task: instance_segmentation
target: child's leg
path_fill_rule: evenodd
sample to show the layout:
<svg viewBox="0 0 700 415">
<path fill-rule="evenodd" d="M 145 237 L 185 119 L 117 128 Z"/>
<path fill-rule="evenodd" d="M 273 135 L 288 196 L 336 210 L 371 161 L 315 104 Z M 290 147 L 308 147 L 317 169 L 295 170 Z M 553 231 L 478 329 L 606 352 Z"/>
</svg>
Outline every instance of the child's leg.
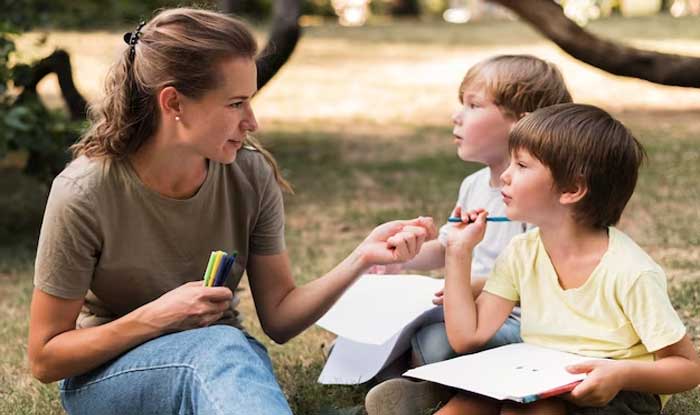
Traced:
<svg viewBox="0 0 700 415">
<path fill-rule="evenodd" d="M 444 406 L 439 411 L 434 414 L 437 415 L 499 415 L 502 402 L 488 398 L 487 398 L 472 394 L 458 393 Z"/>
<path fill-rule="evenodd" d="M 422 327 L 414 334 L 411 340 L 412 351 L 411 362 L 412 367 L 416 367 L 449 359 L 457 356 L 449 343 L 444 322 L 436 322 Z M 520 321 L 511 314 L 492 338 L 477 351 L 481 351 L 509 344 L 522 342 L 520 335 Z"/>
<path fill-rule="evenodd" d="M 567 415 L 566 406 L 563 401 L 556 399 L 548 399 L 539 401 L 529 404 L 505 404 L 501 410 L 500 415 Z"/>
</svg>

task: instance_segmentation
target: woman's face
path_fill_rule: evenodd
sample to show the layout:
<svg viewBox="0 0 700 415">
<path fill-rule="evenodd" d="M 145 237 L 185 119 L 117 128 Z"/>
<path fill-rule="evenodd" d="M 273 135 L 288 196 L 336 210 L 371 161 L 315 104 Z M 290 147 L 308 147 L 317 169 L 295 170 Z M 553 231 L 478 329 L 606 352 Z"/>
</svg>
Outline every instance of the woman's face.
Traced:
<svg viewBox="0 0 700 415">
<path fill-rule="evenodd" d="M 218 66 L 219 86 L 196 100 L 181 96 L 180 130 L 184 142 L 203 157 L 225 164 L 232 163 L 241 147 L 247 134 L 256 130 L 258 126 L 250 102 L 257 90 L 257 74 L 255 62 L 248 58 L 234 58 L 223 61 Z"/>
</svg>

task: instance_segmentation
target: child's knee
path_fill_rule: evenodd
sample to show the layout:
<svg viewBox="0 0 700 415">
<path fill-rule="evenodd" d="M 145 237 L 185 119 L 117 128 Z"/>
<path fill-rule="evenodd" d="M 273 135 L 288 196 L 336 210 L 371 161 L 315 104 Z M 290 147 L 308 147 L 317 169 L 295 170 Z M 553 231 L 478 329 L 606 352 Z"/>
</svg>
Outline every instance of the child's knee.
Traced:
<svg viewBox="0 0 700 415">
<path fill-rule="evenodd" d="M 549 399 L 540 401 L 529 404 L 505 404 L 501 409 L 500 415 L 566 415 L 566 408 L 563 402 L 555 399 Z"/>
</svg>

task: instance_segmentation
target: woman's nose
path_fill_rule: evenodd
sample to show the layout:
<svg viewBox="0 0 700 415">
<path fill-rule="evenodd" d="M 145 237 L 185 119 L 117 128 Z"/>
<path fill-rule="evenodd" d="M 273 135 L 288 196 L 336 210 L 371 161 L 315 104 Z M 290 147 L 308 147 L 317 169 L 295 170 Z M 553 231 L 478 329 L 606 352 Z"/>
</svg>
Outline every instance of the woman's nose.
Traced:
<svg viewBox="0 0 700 415">
<path fill-rule="evenodd" d="M 245 118 L 241 122 L 243 130 L 249 132 L 255 132 L 258 128 L 258 124 L 255 116 L 253 111 L 251 107 L 248 107 Z"/>
</svg>

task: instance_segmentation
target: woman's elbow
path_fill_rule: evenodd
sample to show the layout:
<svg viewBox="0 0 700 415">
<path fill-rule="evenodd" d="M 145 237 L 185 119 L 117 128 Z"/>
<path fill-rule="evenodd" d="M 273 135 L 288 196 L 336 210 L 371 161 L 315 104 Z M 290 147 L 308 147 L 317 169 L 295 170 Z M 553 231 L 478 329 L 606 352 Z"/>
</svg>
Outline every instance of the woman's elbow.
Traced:
<svg viewBox="0 0 700 415">
<path fill-rule="evenodd" d="M 45 365 L 35 359 L 30 359 L 30 368 L 32 376 L 40 382 L 44 384 L 48 384 L 60 380 L 60 378 L 51 373 L 50 369 Z"/>
<path fill-rule="evenodd" d="M 272 340 L 277 344 L 281 345 L 286 343 L 294 337 L 294 335 L 280 328 L 267 324 L 268 325 L 263 324 L 262 327 L 264 333 Z"/>
</svg>

